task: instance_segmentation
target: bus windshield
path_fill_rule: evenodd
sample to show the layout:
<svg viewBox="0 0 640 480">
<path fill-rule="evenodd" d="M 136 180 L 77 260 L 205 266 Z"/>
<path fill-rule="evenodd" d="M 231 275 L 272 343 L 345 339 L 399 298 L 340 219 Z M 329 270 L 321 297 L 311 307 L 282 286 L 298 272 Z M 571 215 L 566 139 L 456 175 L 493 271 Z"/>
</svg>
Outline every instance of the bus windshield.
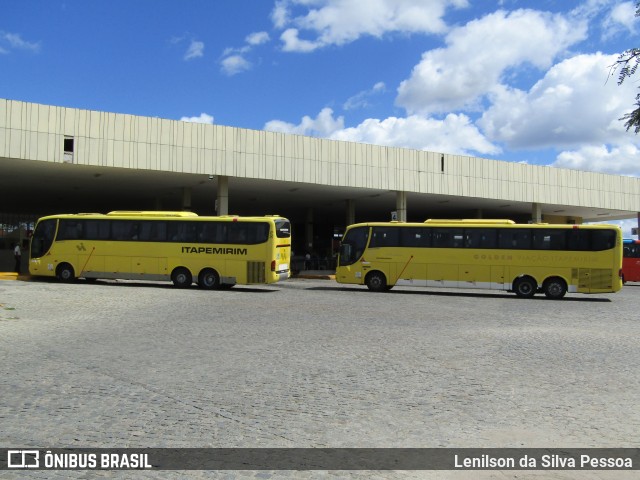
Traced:
<svg viewBox="0 0 640 480">
<path fill-rule="evenodd" d="M 352 228 L 347 231 L 343 239 L 340 251 L 339 265 L 350 265 L 356 262 L 362 255 L 367 244 L 369 233 L 369 227 L 358 227 L 356 228 Z"/>
</svg>

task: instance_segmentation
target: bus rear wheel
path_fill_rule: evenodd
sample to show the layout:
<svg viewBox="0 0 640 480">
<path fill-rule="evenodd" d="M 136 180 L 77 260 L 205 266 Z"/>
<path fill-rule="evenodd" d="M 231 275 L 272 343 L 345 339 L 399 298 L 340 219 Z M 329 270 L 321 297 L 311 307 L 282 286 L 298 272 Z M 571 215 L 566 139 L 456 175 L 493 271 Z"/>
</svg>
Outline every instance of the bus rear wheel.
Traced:
<svg viewBox="0 0 640 480">
<path fill-rule="evenodd" d="M 525 276 L 517 279 L 516 280 L 513 285 L 513 289 L 517 296 L 523 298 L 532 298 L 535 294 L 537 290 L 537 282 L 531 277 Z"/>
<path fill-rule="evenodd" d="M 365 282 L 367 286 L 371 291 L 377 292 L 388 291 L 386 277 L 382 272 L 375 271 L 369 273 L 366 277 Z"/>
<path fill-rule="evenodd" d="M 71 282 L 75 279 L 75 275 L 73 267 L 67 263 L 63 263 L 58 266 L 56 271 L 56 275 L 59 280 L 63 282 Z"/>
<path fill-rule="evenodd" d="M 546 280 L 543 285 L 543 291 L 546 297 L 550 299 L 559 299 L 563 298 L 567 291 L 567 287 L 566 282 L 562 279 L 557 277 L 553 277 Z"/>
<path fill-rule="evenodd" d="M 174 270 L 171 276 L 171 279 L 174 285 L 179 288 L 186 288 L 190 286 L 192 282 L 192 276 L 188 269 L 181 267 Z"/>
<path fill-rule="evenodd" d="M 219 276 L 215 270 L 211 269 L 205 269 L 200 272 L 198 279 L 198 284 L 201 288 L 208 289 L 215 289 L 220 287 L 220 280 Z"/>
</svg>

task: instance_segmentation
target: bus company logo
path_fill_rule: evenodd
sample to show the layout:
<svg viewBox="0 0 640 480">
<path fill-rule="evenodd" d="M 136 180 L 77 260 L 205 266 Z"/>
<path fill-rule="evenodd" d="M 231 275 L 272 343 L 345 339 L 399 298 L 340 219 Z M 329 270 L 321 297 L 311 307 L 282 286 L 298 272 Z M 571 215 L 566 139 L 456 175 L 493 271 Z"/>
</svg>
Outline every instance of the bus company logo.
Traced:
<svg viewBox="0 0 640 480">
<path fill-rule="evenodd" d="M 226 247 L 228 248 L 220 247 L 196 247 L 185 246 L 181 247 L 181 253 L 209 254 L 212 255 L 247 255 L 248 251 L 248 248 L 236 248 Z"/>
<path fill-rule="evenodd" d="M 86 251 L 86 248 L 83 243 L 79 243 L 81 244 L 76 245 L 77 250 L 80 251 Z"/>
<path fill-rule="evenodd" d="M 30 468 L 39 468 L 39 460 L 40 452 L 37 450 L 8 450 L 7 455 L 7 468 L 14 468 L 26 469 Z"/>
</svg>

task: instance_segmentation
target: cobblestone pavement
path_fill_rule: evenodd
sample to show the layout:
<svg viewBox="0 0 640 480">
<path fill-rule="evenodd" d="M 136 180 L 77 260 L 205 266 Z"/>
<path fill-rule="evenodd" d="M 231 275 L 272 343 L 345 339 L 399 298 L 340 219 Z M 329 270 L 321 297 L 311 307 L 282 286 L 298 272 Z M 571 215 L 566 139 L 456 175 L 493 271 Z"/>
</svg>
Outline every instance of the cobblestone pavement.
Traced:
<svg viewBox="0 0 640 480">
<path fill-rule="evenodd" d="M 12 447 L 637 447 L 640 428 L 640 284 L 630 284 L 617 294 L 592 296 L 570 295 L 562 301 L 517 299 L 513 294 L 456 290 L 397 289 L 376 295 L 361 287 L 344 287 L 332 281 L 296 279 L 272 286 L 240 287 L 228 291 L 178 290 L 169 285 L 135 282 L 72 283 L 0 281 L 0 446 Z M 144 478 L 322 478 L 598 478 L 635 478 L 627 472 L 206 472 L 152 472 L 137 473 Z M 70 472 L 32 471 L 32 478 L 131 478 L 131 472 Z"/>
</svg>

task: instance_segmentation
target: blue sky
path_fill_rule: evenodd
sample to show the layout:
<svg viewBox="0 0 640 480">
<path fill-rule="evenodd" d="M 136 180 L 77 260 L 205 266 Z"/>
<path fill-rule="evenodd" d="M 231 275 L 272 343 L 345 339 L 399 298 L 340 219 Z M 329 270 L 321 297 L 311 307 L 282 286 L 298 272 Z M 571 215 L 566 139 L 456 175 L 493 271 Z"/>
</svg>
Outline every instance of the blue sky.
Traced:
<svg viewBox="0 0 640 480">
<path fill-rule="evenodd" d="M 635 2 L 614 0 L 565 1 L 393 0 L 193 0 L 187 1 L 131 0 L 42 0 L 38 1 L 3 2 L 0 23 L 0 97 L 70 107 L 196 121 L 443 152 L 636 176 L 640 175 L 640 137 L 626 131 L 618 119 L 632 108 L 640 77 L 618 86 L 615 77 L 609 78 L 610 66 L 622 50 L 639 45 L 640 19 L 635 17 Z"/>
</svg>

